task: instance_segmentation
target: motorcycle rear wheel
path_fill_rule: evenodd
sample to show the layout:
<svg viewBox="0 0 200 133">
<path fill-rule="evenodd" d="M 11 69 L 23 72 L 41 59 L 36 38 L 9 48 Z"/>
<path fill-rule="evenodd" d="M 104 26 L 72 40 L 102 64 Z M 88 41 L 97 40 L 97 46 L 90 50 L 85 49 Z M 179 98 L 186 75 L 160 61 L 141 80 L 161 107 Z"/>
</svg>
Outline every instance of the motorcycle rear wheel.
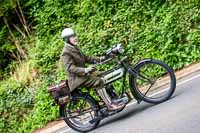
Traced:
<svg viewBox="0 0 200 133">
<path fill-rule="evenodd" d="M 63 109 L 64 109 L 64 115 L 65 119 L 64 120 L 68 126 L 74 130 L 78 131 L 79 132 L 87 132 L 92 130 L 96 128 L 98 125 L 100 121 L 101 120 L 96 121 L 92 123 L 89 122 L 97 117 L 98 117 L 98 113 L 96 107 L 96 105 L 92 99 L 86 98 L 85 96 L 79 95 L 75 95 L 77 96 L 73 96 L 73 98 L 70 102 L 65 105 Z"/>
</svg>

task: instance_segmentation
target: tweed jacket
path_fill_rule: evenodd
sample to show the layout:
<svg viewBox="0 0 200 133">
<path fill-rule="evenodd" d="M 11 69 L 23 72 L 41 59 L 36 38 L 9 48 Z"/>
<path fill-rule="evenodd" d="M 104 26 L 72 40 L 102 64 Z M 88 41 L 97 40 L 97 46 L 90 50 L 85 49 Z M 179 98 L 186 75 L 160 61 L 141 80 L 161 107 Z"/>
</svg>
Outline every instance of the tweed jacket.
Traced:
<svg viewBox="0 0 200 133">
<path fill-rule="evenodd" d="M 81 52 L 81 51 L 78 47 L 74 46 L 71 45 L 66 43 L 64 46 L 63 50 L 61 54 L 61 60 L 65 68 L 68 79 L 68 83 L 69 85 L 70 91 L 72 91 L 77 88 L 89 78 L 89 77 L 85 72 L 85 63 L 89 63 L 92 64 L 96 61 L 99 62 L 101 58 L 102 57 L 91 57 L 87 56 Z"/>
</svg>

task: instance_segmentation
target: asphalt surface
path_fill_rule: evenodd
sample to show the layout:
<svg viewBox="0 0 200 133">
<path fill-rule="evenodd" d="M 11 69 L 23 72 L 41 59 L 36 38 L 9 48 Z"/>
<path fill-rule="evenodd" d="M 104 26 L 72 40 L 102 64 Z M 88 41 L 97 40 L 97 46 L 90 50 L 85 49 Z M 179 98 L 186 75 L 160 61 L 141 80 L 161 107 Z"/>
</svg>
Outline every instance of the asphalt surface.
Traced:
<svg viewBox="0 0 200 133">
<path fill-rule="evenodd" d="M 177 87 L 175 92 L 171 99 L 163 103 L 155 105 L 150 104 L 142 102 L 141 104 L 133 104 L 127 107 L 121 112 L 113 116 L 107 118 L 101 121 L 100 125 L 89 133 L 200 133 L 200 72 L 196 72 L 177 81 Z M 52 133 L 78 133 L 70 129 L 71 128 L 66 127 L 58 130 Z"/>
</svg>

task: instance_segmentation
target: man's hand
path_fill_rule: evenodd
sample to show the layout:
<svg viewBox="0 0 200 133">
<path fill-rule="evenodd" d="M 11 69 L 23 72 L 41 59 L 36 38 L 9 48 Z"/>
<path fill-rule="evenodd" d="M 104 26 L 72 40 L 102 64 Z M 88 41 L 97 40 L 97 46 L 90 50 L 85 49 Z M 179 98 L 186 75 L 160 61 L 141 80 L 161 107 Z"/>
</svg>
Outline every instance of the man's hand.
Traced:
<svg viewBox="0 0 200 133">
<path fill-rule="evenodd" d="M 94 66 L 90 66 L 92 67 L 85 68 L 85 73 L 88 74 L 89 74 L 95 71 L 96 69 Z"/>
</svg>

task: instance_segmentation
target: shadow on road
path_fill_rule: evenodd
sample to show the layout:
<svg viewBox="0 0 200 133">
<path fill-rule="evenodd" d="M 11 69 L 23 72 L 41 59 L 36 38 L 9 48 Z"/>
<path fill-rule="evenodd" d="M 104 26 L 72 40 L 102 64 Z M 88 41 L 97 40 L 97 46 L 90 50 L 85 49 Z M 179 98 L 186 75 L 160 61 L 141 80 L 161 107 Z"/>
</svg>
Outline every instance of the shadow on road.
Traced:
<svg viewBox="0 0 200 133">
<path fill-rule="evenodd" d="M 131 117 L 140 113 L 141 113 L 147 109 L 152 108 L 150 107 L 154 107 L 160 104 L 155 105 L 153 104 L 144 103 L 144 102 L 138 105 L 137 103 L 135 106 L 135 104 L 125 108 L 123 111 L 117 114 L 110 117 L 107 117 L 110 119 L 106 119 L 103 121 L 102 122 L 96 129 L 100 128 L 106 125 L 108 125 L 112 123 L 118 122 L 118 121 L 127 119 Z M 173 99 L 179 95 L 180 95 L 180 93 L 178 94 L 174 94 L 169 101 L 173 100 Z M 94 129 L 93 131 L 95 131 Z"/>
<path fill-rule="evenodd" d="M 155 106 L 155 105 L 150 104 L 146 104 L 141 106 L 139 105 L 135 105 L 138 107 L 134 107 L 134 105 L 132 105 L 129 107 L 126 108 L 128 109 L 124 109 L 121 113 L 119 113 L 110 117 L 110 119 L 108 119 L 104 122 L 101 123 L 103 124 L 100 124 L 97 128 L 103 127 L 104 125 L 108 125 L 108 124 L 116 122 L 122 120 L 126 119 L 132 116 L 137 115 L 137 114 L 142 112 L 142 111 L 147 109 L 148 108 Z M 122 113 L 123 111 L 123 115 Z"/>
</svg>

